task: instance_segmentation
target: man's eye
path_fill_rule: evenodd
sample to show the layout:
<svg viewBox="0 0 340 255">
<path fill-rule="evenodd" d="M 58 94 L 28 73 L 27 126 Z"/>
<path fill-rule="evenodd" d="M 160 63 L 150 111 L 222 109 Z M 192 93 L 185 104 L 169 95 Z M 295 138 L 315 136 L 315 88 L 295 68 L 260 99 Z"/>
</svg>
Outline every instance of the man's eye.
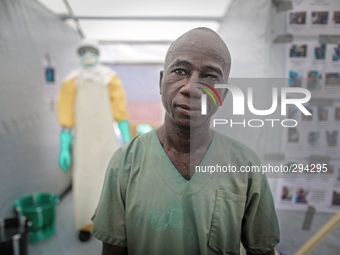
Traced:
<svg viewBox="0 0 340 255">
<path fill-rule="evenodd" d="M 181 69 L 177 69 L 176 68 L 175 73 L 180 75 L 184 75 L 187 73 L 183 70 Z"/>
<path fill-rule="evenodd" d="M 207 75 L 209 76 L 204 77 L 212 81 L 216 81 L 217 79 L 217 77 L 211 75 Z"/>
</svg>

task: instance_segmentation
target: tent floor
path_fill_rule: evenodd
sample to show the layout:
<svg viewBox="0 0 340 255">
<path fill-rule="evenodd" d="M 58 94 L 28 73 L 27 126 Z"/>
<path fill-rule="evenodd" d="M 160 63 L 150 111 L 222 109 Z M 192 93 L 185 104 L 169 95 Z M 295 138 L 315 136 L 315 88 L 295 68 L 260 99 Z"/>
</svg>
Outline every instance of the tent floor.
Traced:
<svg viewBox="0 0 340 255">
<path fill-rule="evenodd" d="M 55 255 L 53 254 L 72 255 L 101 254 L 102 247 L 102 243 L 98 240 L 92 236 L 88 242 L 84 243 L 80 242 L 78 238 L 79 231 L 74 230 L 73 225 L 73 197 L 70 191 L 64 198 L 57 207 L 56 232 L 54 236 L 48 239 L 38 243 L 28 245 L 28 254 L 33 255 Z"/>
</svg>

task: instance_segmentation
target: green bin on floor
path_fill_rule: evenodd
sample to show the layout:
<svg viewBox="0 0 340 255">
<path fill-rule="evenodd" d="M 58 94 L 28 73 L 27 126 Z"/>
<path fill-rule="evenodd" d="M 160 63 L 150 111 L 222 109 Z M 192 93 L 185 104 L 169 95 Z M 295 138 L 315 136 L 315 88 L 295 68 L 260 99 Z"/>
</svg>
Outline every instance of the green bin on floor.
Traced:
<svg viewBox="0 0 340 255">
<path fill-rule="evenodd" d="M 56 206 L 60 201 L 59 197 L 55 194 L 51 193 L 36 193 L 31 195 L 24 197 L 20 199 L 15 202 L 15 210 L 18 212 L 19 216 L 25 216 L 32 224 L 28 236 L 29 242 L 38 242 L 46 239 L 52 236 L 55 232 L 56 226 L 55 227 L 56 210 Z"/>
</svg>

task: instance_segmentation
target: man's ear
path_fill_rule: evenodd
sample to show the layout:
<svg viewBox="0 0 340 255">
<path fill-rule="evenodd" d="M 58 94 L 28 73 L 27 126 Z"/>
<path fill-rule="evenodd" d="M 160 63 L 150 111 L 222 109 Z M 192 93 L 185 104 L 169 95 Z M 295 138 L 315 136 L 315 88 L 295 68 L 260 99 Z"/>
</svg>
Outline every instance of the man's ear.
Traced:
<svg viewBox="0 0 340 255">
<path fill-rule="evenodd" d="M 161 70 L 160 73 L 159 87 L 160 91 L 159 90 L 161 96 L 162 92 L 161 91 L 162 91 L 161 86 L 162 86 L 162 82 L 164 70 Z"/>
</svg>

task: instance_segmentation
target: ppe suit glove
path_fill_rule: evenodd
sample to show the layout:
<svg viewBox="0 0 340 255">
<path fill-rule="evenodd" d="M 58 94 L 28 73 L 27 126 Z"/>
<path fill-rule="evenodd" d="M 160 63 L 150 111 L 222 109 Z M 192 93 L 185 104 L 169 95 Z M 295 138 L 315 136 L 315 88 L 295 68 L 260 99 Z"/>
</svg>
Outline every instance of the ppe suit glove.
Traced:
<svg viewBox="0 0 340 255">
<path fill-rule="evenodd" d="M 64 172 L 68 172 L 68 168 L 70 167 L 71 163 L 71 154 L 70 149 L 71 143 L 73 138 L 71 133 L 69 132 L 61 132 L 60 134 L 61 144 L 59 158 L 59 165 L 62 169 Z"/>
<path fill-rule="evenodd" d="M 129 124 L 129 122 L 127 121 L 122 121 L 118 123 L 118 126 L 121 132 L 124 142 L 124 144 L 129 142 L 131 139 Z"/>
</svg>

